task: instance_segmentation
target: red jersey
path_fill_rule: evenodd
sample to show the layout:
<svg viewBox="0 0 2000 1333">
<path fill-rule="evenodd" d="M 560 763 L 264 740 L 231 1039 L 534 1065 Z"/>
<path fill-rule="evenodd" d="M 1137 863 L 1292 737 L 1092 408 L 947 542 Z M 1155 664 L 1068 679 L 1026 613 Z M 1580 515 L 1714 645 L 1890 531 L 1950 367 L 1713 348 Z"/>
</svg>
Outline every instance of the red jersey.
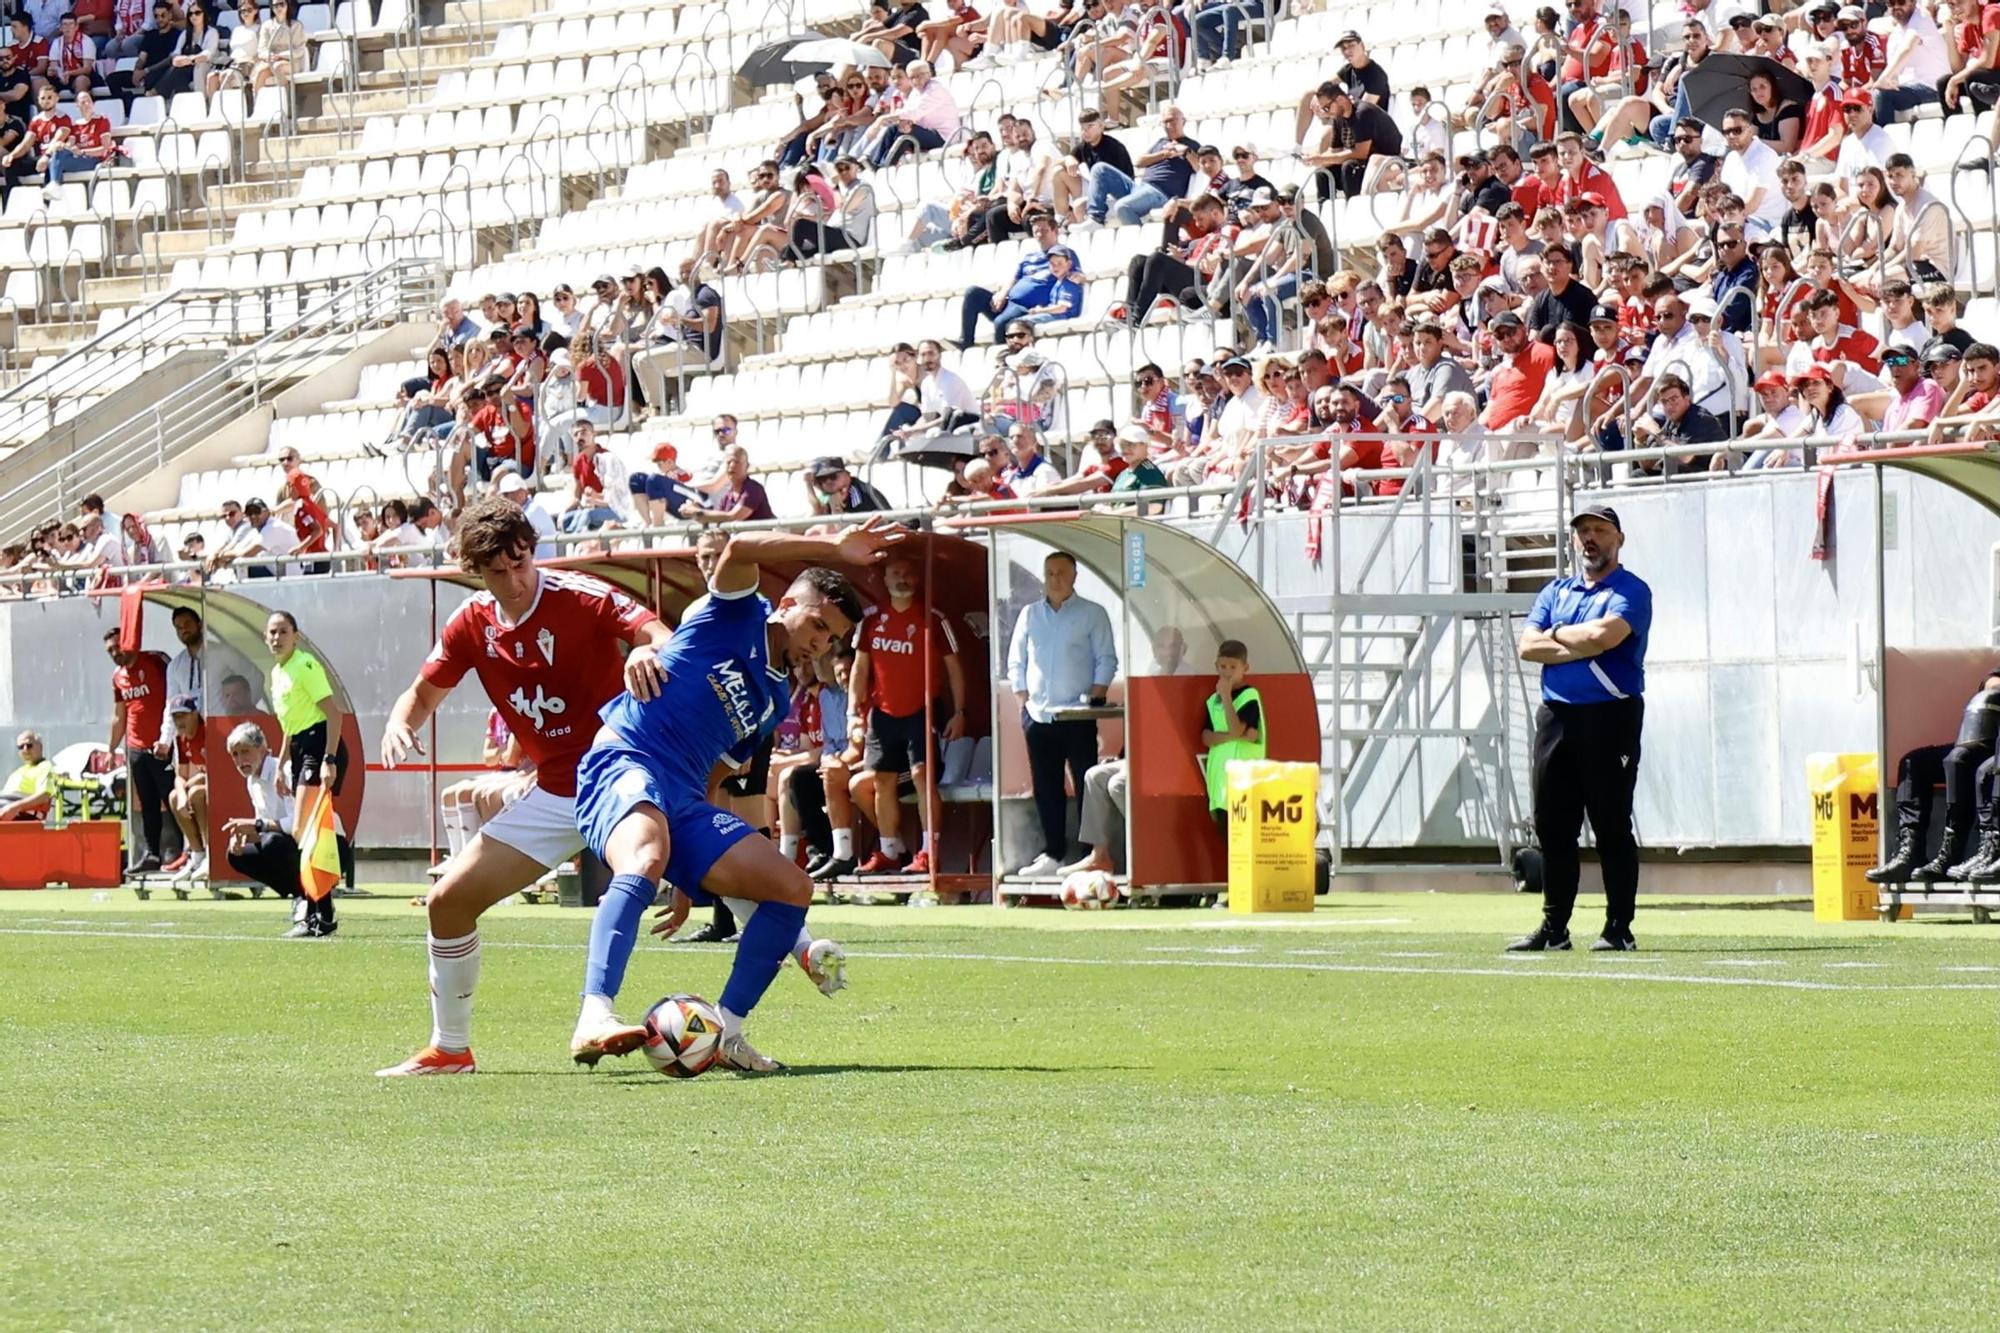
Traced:
<svg viewBox="0 0 2000 1333">
<path fill-rule="evenodd" d="M 2000 30 L 2000 3 L 1988 3 L 1980 6 L 1977 22 L 1960 24 L 1955 29 L 1956 46 L 1968 60 L 1983 53 L 1987 37 L 1996 30 Z"/>
<path fill-rule="evenodd" d="M 1530 221 L 1542 206 L 1560 203 L 1560 196 L 1557 188 L 1548 185 L 1537 175 L 1531 172 L 1523 175 L 1511 189 L 1513 201 L 1521 206 Z"/>
<path fill-rule="evenodd" d="M 139 652 L 130 665 L 115 669 L 112 676 L 114 698 L 125 710 L 125 745 L 133 748 L 150 749 L 160 739 L 166 704 L 166 673 L 168 660 L 164 654 L 153 652 Z"/>
<path fill-rule="evenodd" d="M 1642 297 L 1626 300 L 1618 309 L 1618 325 L 1622 340 L 1628 344 L 1644 343 L 1648 341 L 1656 328 L 1655 313 Z"/>
<path fill-rule="evenodd" d="M 1840 74 L 1843 81 L 1860 86 L 1877 77 L 1886 67 L 1886 52 L 1881 37 L 1871 32 L 1864 32 L 1858 42 L 1847 38 L 1840 47 Z"/>
<path fill-rule="evenodd" d="M 925 670 L 921 642 L 923 634 L 922 608 L 915 602 L 906 610 L 898 611 L 891 606 L 880 607 L 866 619 L 858 647 L 869 654 L 869 703 L 892 717 L 907 717 L 921 712 L 926 705 Z M 943 664 L 945 653 L 957 654 L 958 646 L 947 619 L 933 609 L 932 657 L 930 679 L 933 692 L 942 690 L 946 682 Z"/>
<path fill-rule="evenodd" d="M 1594 193 L 1604 199 L 1610 220 L 1619 220 L 1627 215 L 1618 189 L 1607 171 L 1586 160 L 1577 176 L 1562 175 L 1554 199 L 1543 202 L 1566 203 L 1585 194 Z"/>
<path fill-rule="evenodd" d="M 51 145 L 62 130 L 70 125 L 68 117 L 59 110 L 47 115 L 37 115 L 29 120 L 29 130 L 39 148 L 45 149 Z"/>
<path fill-rule="evenodd" d="M 295 503 L 292 513 L 292 524 L 299 538 L 299 553 L 324 553 L 328 548 L 332 525 L 330 515 L 315 495 L 316 481 L 300 470 L 284 482 L 284 491 Z"/>
<path fill-rule="evenodd" d="M 193 769 L 205 768 L 205 748 L 202 737 L 198 734 L 191 736 L 182 736 L 177 732 L 174 739 L 176 762 L 181 766 Z"/>
<path fill-rule="evenodd" d="M 586 490 L 602 491 L 602 484 L 593 460 L 592 456 L 579 452 L 572 462 L 572 471 L 579 496 Z"/>
<path fill-rule="evenodd" d="M 543 571 L 534 602 L 518 623 L 506 624 L 496 600 L 484 590 L 471 597 L 450 617 L 420 672 L 422 680 L 447 691 L 473 670 L 506 726 L 536 768 L 537 784 L 553 796 L 574 797 L 577 766 L 598 730 L 598 710 L 623 690 L 622 661 L 608 643 L 613 638 L 630 643 L 658 617 L 622 592 L 592 578 L 568 572 Z"/>
<path fill-rule="evenodd" d="M 1849 361 L 1872 374 L 1880 370 L 1880 345 L 1873 335 L 1841 324 L 1837 331 L 1834 343 L 1826 344 L 1816 336 L 1809 347 L 1813 362 L 1825 364 L 1835 361 Z"/>
<path fill-rule="evenodd" d="M 12 44 L 11 49 L 15 52 L 16 70 L 33 71 L 45 62 L 48 55 L 49 41 L 30 38 L 29 42 Z"/>
<path fill-rule="evenodd" d="M 70 125 L 72 142 L 76 151 L 100 148 L 109 142 L 112 131 L 108 118 L 97 116 L 87 120 L 72 120 Z"/>
<path fill-rule="evenodd" d="M 1800 143 L 1801 148 L 1808 148 L 1818 143 L 1831 132 L 1844 129 L 1840 108 L 1840 100 L 1844 93 L 1843 83 L 1837 78 L 1831 80 L 1812 97 L 1807 106 L 1806 120 Z"/>
</svg>

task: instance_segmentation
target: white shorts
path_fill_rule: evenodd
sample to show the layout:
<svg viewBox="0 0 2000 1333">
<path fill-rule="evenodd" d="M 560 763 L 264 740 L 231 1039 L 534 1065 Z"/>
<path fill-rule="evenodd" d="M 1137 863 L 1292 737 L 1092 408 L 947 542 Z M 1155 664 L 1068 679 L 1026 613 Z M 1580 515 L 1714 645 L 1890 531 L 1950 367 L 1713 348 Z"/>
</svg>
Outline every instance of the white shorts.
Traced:
<svg viewBox="0 0 2000 1333">
<path fill-rule="evenodd" d="M 576 854 L 583 847 L 583 838 L 577 829 L 573 798 L 554 795 L 535 785 L 497 816 L 480 827 L 478 836 L 495 840 L 521 853 L 545 867 L 552 868 Z"/>
</svg>

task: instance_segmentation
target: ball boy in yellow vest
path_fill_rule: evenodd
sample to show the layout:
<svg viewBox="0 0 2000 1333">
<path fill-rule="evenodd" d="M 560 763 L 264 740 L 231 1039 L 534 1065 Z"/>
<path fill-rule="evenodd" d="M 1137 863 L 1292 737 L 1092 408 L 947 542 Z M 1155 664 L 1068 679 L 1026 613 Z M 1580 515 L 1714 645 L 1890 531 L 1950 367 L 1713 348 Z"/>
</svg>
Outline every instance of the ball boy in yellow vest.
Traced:
<svg viewBox="0 0 2000 1333">
<path fill-rule="evenodd" d="M 1250 669 L 1247 648 L 1243 642 L 1231 639 L 1219 644 L 1215 665 L 1217 676 L 1216 690 L 1206 701 L 1207 724 L 1200 739 L 1206 754 L 1204 767 L 1210 811 L 1226 843 L 1228 835 L 1227 768 L 1228 761 L 1262 759 L 1266 752 L 1259 691 L 1244 683 Z"/>
</svg>

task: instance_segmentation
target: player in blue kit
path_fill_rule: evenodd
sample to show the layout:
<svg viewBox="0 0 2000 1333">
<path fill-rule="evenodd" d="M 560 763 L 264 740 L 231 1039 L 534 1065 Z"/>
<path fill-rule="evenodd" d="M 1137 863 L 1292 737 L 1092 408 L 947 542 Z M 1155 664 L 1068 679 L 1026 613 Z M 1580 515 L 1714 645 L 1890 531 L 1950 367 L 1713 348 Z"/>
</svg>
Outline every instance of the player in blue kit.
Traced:
<svg viewBox="0 0 2000 1333">
<path fill-rule="evenodd" d="M 593 918 L 581 1009 L 570 1052 L 580 1064 L 630 1052 L 643 1042 L 643 1029 L 622 1023 L 612 1011 L 641 921 L 662 877 L 675 887 L 674 897 L 655 933 L 673 933 L 696 902 L 740 900 L 741 932 L 733 970 L 720 998 L 724 1063 L 741 1071 L 770 1072 L 783 1067 L 755 1051 L 743 1036 L 742 1025 L 789 956 L 811 944 L 803 929 L 813 882 L 743 820 L 707 801 L 718 762 L 732 769 L 746 765 L 789 710 L 791 669 L 850 636 L 864 611 L 853 586 L 832 568 L 807 568 L 774 607 L 758 593 L 761 561 L 823 561 L 861 567 L 879 560 L 906 534 L 869 521 L 830 538 L 760 531 L 734 535 L 709 580 L 709 597 L 673 634 L 657 658 L 667 683 L 647 702 L 624 692 L 601 709 L 602 727 L 578 769 L 577 820 L 586 841 L 614 874 Z"/>
</svg>

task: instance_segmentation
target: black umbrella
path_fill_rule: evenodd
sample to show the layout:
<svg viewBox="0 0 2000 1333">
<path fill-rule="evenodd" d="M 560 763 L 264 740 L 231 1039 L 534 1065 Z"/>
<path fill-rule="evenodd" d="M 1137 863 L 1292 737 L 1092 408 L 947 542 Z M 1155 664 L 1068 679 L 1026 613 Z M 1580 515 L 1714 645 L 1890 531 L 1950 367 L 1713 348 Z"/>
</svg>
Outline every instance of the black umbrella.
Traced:
<svg viewBox="0 0 2000 1333">
<path fill-rule="evenodd" d="M 896 461 L 951 470 L 956 463 L 977 457 L 977 431 L 975 426 L 968 426 L 958 430 L 927 436 L 914 437 L 896 448 L 890 456 Z"/>
<path fill-rule="evenodd" d="M 825 72 L 840 64 L 889 64 L 876 50 L 837 39 L 831 39 L 816 31 L 802 29 L 759 47 L 746 58 L 738 73 L 751 87 L 790 83 Z"/>
<path fill-rule="evenodd" d="M 1815 95 L 1810 81 L 1769 57 L 1713 52 L 1686 73 L 1681 85 L 1686 91 L 1691 114 L 1709 127 L 1719 127 L 1724 116 L 1731 110 L 1752 111 L 1753 105 L 1748 92 L 1748 81 L 1753 75 L 1762 74 L 1773 80 L 1779 105 L 1796 101 L 1802 108 Z"/>
</svg>

